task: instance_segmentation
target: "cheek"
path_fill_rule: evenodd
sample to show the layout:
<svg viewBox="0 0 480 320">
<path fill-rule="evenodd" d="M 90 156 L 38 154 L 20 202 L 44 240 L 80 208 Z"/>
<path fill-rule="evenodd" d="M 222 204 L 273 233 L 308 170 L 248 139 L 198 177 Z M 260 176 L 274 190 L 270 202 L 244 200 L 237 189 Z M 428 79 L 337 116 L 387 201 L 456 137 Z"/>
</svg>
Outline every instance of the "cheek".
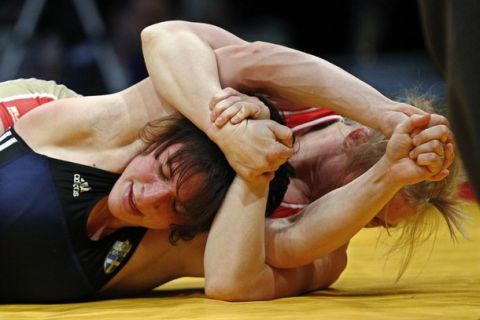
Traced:
<svg viewBox="0 0 480 320">
<path fill-rule="evenodd" d="M 409 205 L 404 199 L 400 197 L 401 198 L 396 198 L 388 205 L 388 209 L 385 210 L 386 218 L 389 223 L 398 224 L 403 222 L 415 216 L 416 214 L 416 209 Z"/>
<path fill-rule="evenodd" d="M 108 196 L 108 207 L 111 213 L 115 216 L 119 215 L 123 210 L 123 203 L 124 193 L 126 192 L 127 188 L 127 182 L 123 179 L 122 175 L 116 182 L 113 187 Z"/>
<path fill-rule="evenodd" d="M 117 182 L 112 189 L 108 196 L 108 207 L 110 211 L 114 216 L 117 211 L 118 211 L 119 205 L 120 196 L 118 195 L 120 194 L 119 190 L 118 181 Z"/>
</svg>

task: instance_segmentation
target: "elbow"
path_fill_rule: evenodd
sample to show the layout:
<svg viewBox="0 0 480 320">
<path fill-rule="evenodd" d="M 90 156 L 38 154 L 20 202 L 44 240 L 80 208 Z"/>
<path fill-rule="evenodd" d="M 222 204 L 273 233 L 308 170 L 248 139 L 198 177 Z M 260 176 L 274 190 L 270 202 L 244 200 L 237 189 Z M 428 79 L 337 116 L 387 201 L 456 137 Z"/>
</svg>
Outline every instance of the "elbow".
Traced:
<svg viewBox="0 0 480 320">
<path fill-rule="evenodd" d="M 162 22 L 145 27 L 141 32 L 140 36 L 143 45 L 150 43 L 154 40 L 160 40 L 166 37 L 166 36 L 170 36 L 174 35 L 179 32 L 184 32 L 185 30 L 189 30 L 190 24 L 188 21 L 174 20 L 172 21 L 168 21 Z"/>
<path fill-rule="evenodd" d="M 323 288 L 328 288 L 337 281 L 345 270 L 347 266 L 348 259 L 346 251 L 340 249 L 332 253 L 330 262 L 329 271 L 329 275 L 324 283 Z"/>
<path fill-rule="evenodd" d="M 251 301 L 258 300 L 258 297 L 255 297 L 255 292 L 259 289 L 252 286 L 248 287 L 244 282 L 240 281 L 232 281 L 221 279 L 210 280 L 206 279 L 205 284 L 205 294 L 208 298 L 212 299 L 225 301 L 232 302 L 246 302 Z"/>
</svg>

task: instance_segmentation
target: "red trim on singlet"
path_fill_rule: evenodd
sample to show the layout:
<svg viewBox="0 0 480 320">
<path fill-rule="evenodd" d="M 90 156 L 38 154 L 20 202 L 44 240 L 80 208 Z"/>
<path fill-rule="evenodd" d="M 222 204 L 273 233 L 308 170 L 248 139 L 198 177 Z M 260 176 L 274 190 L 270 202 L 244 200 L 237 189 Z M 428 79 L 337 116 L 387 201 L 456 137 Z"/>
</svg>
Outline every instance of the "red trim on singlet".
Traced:
<svg viewBox="0 0 480 320">
<path fill-rule="evenodd" d="M 280 112 L 289 128 L 291 128 L 294 134 L 297 135 L 321 125 L 338 121 L 342 119 L 342 117 L 329 109 L 321 108 L 305 108 L 307 109 L 292 111 L 284 111 Z M 282 218 L 294 215 L 301 211 L 306 204 L 291 204 L 287 202 L 282 202 L 280 206 L 275 210 L 271 217 L 272 218 Z"/>
<path fill-rule="evenodd" d="M 56 100 L 53 96 L 49 95 L 48 96 L 36 94 L 34 95 L 25 95 L 0 99 L 0 118 L 3 124 L 5 130 L 11 126 L 22 116 L 31 110 L 43 104 Z"/>
<path fill-rule="evenodd" d="M 477 201 L 477 200 L 473 187 L 470 182 L 465 182 L 459 185 L 459 196 L 464 199 L 470 201 Z"/>
<path fill-rule="evenodd" d="M 331 120 L 333 122 L 342 118 L 334 112 L 328 109 L 322 108 L 309 108 L 301 110 L 293 111 L 282 111 L 281 113 L 288 127 L 293 129 L 297 127 L 301 127 L 308 123 L 313 122 L 318 122 L 318 120 L 324 118 L 328 119 L 330 115 L 332 115 Z"/>
<path fill-rule="evenodd" d="M 273 213 L 270 217 L 273 218 L 283 218 L 291 216 L 296 214 L 302 210 L 301 208 L 293 208 L 283 207 L 281 204 Z"/>
</svg>

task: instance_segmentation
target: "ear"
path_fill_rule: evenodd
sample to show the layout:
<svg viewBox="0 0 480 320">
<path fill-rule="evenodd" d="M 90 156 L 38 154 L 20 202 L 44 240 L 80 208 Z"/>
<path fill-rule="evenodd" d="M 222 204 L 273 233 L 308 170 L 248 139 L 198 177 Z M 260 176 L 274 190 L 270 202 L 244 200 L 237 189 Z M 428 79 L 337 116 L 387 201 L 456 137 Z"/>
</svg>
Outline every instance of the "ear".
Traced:
<svg viewBox="0 0 480 320">
<path fill-rule="evenodd" d="M 349 148 L 363 143 L 368 141 L 369 137 L 369 129 L 365 127 L 361 126 L 352 130 L 346 137 L 343 143 L 344 147 Z"/>
</svg>

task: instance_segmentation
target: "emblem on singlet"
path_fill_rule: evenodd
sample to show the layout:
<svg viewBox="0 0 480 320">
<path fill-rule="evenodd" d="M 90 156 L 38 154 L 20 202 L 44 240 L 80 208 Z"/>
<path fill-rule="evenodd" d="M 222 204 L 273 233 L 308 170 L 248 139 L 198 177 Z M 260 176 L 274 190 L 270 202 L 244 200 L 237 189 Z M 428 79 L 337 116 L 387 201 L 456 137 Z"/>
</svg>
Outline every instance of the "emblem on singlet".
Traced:
<svg viewBox="0 0 480 320">
<path fill-rule="evenodd" d="M 127 240 L 125 241 L 116 241 L 110 250 L 106 257 L 104 261 L 104 270 L 105 274 L 109 274 L 115 271 L 121 264 L 130 251 L 132 247 L 131 242 Z"/>
<path fill-rule="evenodd" d="M 91 189 L 87 181 L 82 178 L 79 174 L 74 174 L 73 182 L 73 196 L 75 197 L 79 197 L 80 193 L 90 191 Z"/>
<path fill-rule="evenodd" d="M 20 114 L 16 106 L 9 106 L 8 108 L 7 106 L 7 111 L 8 111 L 14 123 L 17 122 L 20 117 Z"/>
</svg>

